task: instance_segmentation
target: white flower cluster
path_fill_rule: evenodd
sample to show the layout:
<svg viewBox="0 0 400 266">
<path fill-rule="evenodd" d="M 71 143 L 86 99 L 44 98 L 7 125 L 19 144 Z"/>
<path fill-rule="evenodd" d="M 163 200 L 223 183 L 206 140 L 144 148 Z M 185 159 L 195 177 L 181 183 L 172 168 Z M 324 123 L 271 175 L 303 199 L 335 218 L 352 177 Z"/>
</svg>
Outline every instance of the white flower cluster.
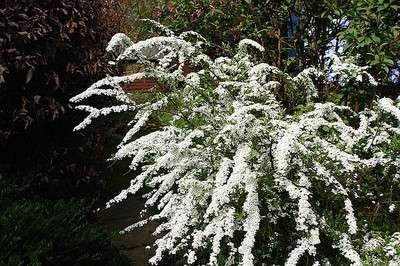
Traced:
<svg viewBox="0 0 400 266">
<path fill-rule="evenodd" d="M 368 254 L 368 257 L 372 259 L 369 262 L 373 265 L 387 265 L 394 266 L 400 264 L 400 232 L 396 232 L 386 239 L 385 239 L 378 235 L 368 234 L 370 235 L 365 236 L 364 241 L 363 252 Z"/>
<path fill-rule="evenodd" d="M 313 83 L 313 77 L 334 74 L 343 84 L 364 74 L 372 84 L 374 80 L 363 69 L 334 57 L 332 68 L 325 71 L 306 69 L 294 78 L 265 63 L 257 64 L 252 62 L 245 45 L 264 51 L 259 44 L 250 40 L 242 41 L 237 55 L 232 58 L 218 58 L 213 60 L 202 52 L 201 45 L 204 41 L 198 34 L 191 32 L 176 36 L 170 32 L 167 37 L 157 37 L 131 44 L 124 35 L 116 35 L 108 47 L 119 53 L 117 60 L 138 59 L 145 65 L 144 72 L 122 77 L 109 77 L 98 82 L 71 101 L 80 102 L 93 95 L 106 95 L 120 101 L 121 105 L 98 109 L 82 105 L 77 108 L 90 112 L 88 116 L 76 129 L 82 129 L 95 118 L 113 112 L 137 111 L 136 116 L 113 158 L 117 160 L 131 158 L 131 169 L 138 169 L 140 174 L 132 178 L 131 185 L 109 202 L 107 206 L 125 199 L 129 193 L 137 193 L 143 186 L 153 189 L 145 195 L 146 208 L 156 206 L 160 212 L 126 229 L 141 225 L 151 220 L 158 220 L 156 251 L 150 262 L 156 265 L 165 255 L 183 253 L 189 264 L 203 264 L 216 265 L 220 263 L 250 265 L 262 259 L 256 257 L 254 251 L 263 220 L 278 225 L 281 217 L 289 217 L 294 224 L 293 232 L 287 232 L 287 237 L 298 237 L 294 249 L 287 248 L 286 265 L 296 265 L 304 255 L 316 259 L 321 232 L 337 240 L 333 246 L 354 265 L 361 265 L 361 258 L 351 240 L 358 231 L 356 213 L 351 200 L 358 196 L 351 188 L 358 177 L 359 170 L 377 167 L 393 167 L 397 163 L 382 152 L 382 148 L 395 136 L 400 136 L 400 110 L 391 99 L 380 99 L 371 110 L 365 110 L 358 114 L 346 107 L 328 103 L 314 103 L 314 109 L 296 117 L 288 115 L 273 93 L 286 82 L 306 91 L 307 99 L 310 103 L 317 91 Z M 143 77 L 151 77 L 170 86 L 163 96 L 147 103 L 134 103 L 119 85 Z M 337 206 L 334 210 L 345 218 L 344 230 L 333 233 L 323 208 L 319 204 L 322 190 L 335 198 Z M 135 136 L 152 116 L 170 115 L 174 114 L 162 129 L 136 137 Z M 190 64 L 196 71 L 186 76 L 182 72 L 183 64 Z M 348 124 L 348 116 L 359 121 L 356 129 Z M 185 39 L 193 35 L 198 41 L 193 44 Z M 271 201 L 278 202 L 279 207 L 271 207 Z M 158 51 L 149 58 L 148 50 Z M 208 258 L 204 258 L 204 250 L 209 250 Z"/>
<path fill-rule="evenodd" d="M 377 82 L 366 70 L 370 67 L 362 67 L 355 64 L 351 58 L 346 58 L 337 56 L 337 55 L 332 53 L 326 56 L 331 61 L 331 65 L 329 69 L 329 73 L 327 77 L 335 79 L 339 82 L 339 84 L 343 86 L 350 82 L 350 81 L 358 83 L 364 82 L 366 77 L 366 81 L 372 85 L 377 86 Z"/>
</svg>

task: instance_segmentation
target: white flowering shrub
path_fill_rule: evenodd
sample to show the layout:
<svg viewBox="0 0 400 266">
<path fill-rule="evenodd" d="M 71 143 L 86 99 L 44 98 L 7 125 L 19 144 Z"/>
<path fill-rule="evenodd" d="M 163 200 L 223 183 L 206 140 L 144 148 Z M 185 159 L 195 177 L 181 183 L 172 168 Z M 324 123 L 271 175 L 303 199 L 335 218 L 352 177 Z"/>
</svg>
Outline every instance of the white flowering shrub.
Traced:
<svg viewBox="0 0 400 266">
<path fill-rule="evenodd" d="M 378 227 L 379 220 L 397 217 L 398 191 L 400 172 L 399 142 L 400 138 L 400 115 L 399 102 L 387 98 L 377 99 L 371 108 L 355 114 L 349 107 L 315 102 L 318 92 L 313 81 L 337 82 L 343 87 L 348 82 L 376 83 L 363 67 L 359 67 L 344 59 L 333 56 L 329 67 L 321 70 L 310 68 L 293 77 L 266 63 L 255 63 L 251 52 L 255 50 L 264 51 L 263 47 L 251 40 L 241 40 L 235 56 L 212 59 L 201 51 L 206 40 L 194 32 L 186 32 L 178 35 L 164 28 L 166 35 L 134 43 L 124 34 L 116 34 L 106 50 L 116 53 L 115 63 L 137 61 L 145 66 L 143 72 L 122 76 L 108 77 L 95 83 L 84 92 L 72 98 L 72 102 L 80 103 L 96 94 L 116 100 L 121 104 L 99 108 L 81 104 L 76 108 L 88 112 L 88 116 L 74 129 L 79 130 L 90 124 L 93 119 L 113 113 L 131 112 L 135 115 L 129 124 L 130 128 L 111 160 L 129 159 L 131 171 L 139 174 L 132 176 L 131 185 L 107 203 L 108 207 L 145 188 L 151 188 L 144 196 L 146 209 L 157 208 L 156 214 L 144 216 L 144 220 L 125 229 L 127 231 L 151 221 L 158 221 L 156 249 L 150 263 L 157 264 L 166 256 L 177 253 L 184 259 L 183 264 L 208 265 L 251 265 L 255 264 L 318 265 L 322 264 L 361 265 L 370 259 L 371 250 L 365 247 L 368 237 L 375 231 L 394 233 L 397 229 L 395 221 L 386 223 L 388 228 Z M 125 84 L 144 77 L 156 79 L 160 87 L 149 102 L 137 102 L 121 88 Z M 307 106 L 306 111 L 289 114 L 276 96 L 283 90 L 289 90 L 297 96 L 297 101 Z M 399 263 L 398 232 L 389 244 L 377 240 L 382 249 L 394 242 L 389 255 L 381 254 L 375 261 Z M 163 126 L 158 130 L 141 132 L 149 121 L 157 121 Z M 185 64 L 191 65 L 195 71 L 185 76 L 183 70 Z M 379 194 L 384 194 L 384 200 L 380 201 Z"/>
</svg>

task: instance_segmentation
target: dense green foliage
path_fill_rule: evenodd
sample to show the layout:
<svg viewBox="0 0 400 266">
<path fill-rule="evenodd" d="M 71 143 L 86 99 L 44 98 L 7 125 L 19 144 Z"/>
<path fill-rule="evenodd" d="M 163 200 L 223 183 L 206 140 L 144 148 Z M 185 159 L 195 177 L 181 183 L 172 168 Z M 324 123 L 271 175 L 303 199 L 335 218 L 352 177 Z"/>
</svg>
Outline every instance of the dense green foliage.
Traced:
<svg viewBox="0 0 400 266">
<path fill-rule="evenodd" d="M 389 71 L 395 67 L 400 67 L 396 61 L 399 60 L 400 50 L 400 18 L 399 14 L 400 8 L 398 1 L 390 0 L 358 0 L 353 2 L 350 9 L 345 14 L 347 18 L 350 22 L 348 27 L 339 34 L 342 39 L 346 41 L 347 51 L 352 54 L 361 54 L 360 63 L 372 66 L 372 71 L 383 79 L 380 81 L 385 83 L 389 81 Z"/>
<path fill-rule="evenodd" d="M 0 181 L 0 265 L 129 265 L 128 259 L 120 254 L 118 250 L 111 245 L 108 234 L 102 229 L 89 223 L 86 216 L 90 211 L 89 204 L 82 201 L 71 200 L 51 201 L 35 197 L 30 190 L 29 184 L 21 185 L 16 183 L 11 179 L 2 177 Z"/>
</svg>

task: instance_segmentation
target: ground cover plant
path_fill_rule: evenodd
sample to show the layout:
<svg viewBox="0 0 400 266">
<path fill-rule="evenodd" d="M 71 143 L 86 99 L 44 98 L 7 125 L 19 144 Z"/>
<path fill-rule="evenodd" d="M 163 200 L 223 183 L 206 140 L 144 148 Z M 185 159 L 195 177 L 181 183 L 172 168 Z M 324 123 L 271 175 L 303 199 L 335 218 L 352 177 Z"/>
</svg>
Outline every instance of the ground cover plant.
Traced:
<svg viewBox="0 0 400 266">
<path fill-rule="evenodd" d="M 109 233 L 98 225 L 94 225 L 90 219 L 93 200 L 87 200 L 69 199 L 54 201 L 36 195 L 34 178 L 26 177 L 23 182 L 12 176 L 0 176 L 0 265 L 7 265 L 126 265 L 130 265 L 128 258 L 122 255 L 118 249 L 111 244 Z"/>
<path fill-rule="evenodd" d="M 135 43 L 122 33 L 115 35 L 106 49 L 117 57 L 111 63 L 139 62 L 145 66 L 143 72 L 121 76 L 111 76 L 94 83 L 87 90 L 71 99 L 79 110 L 88 111 L 88 115 L 74 130 L 80 130 L 91 124 L 94 119 L 114 113 L 131 113 L 133 118 L 126 133 L 111 160 L 129 159 L 132 176 L 131 185 L 107 203 L 108 207 L 125 199 L 128 195 L 145 191 L 146 207 L 143 211 L 143 221 L 126 228 L 123 233 L 154 220 L 159 221 L 155 255 L 149 260 L 153 264 L 162 263 L 163 258 L 176 254 L 183 258 L 179 263 L 185 264 L 236 265 L 270 264 L 303 265 L 374 265 L 385 264 L 396 265 L 400 263 L 399 211 L 400 143 L 400 98 L 376 98 L 369 107 L 357 111 L 347 106 L 319 100 L 319 89 L 315 84 L 332 84 L 340 88 L 359 86 L 372 89 L 378 83 L 368 72 L 368 67 L 356 66 L 354 59 L 328 55 L 324 67 L 309 67 L 292 76 L 267 63 L 256 61 L 255 52 L 269 52 L 256 42 L 248 39 L 240 40 L 234 56 L 213 58 L 204 53 L 205 39 L 195 32 L 176 33 L 155 23 L 164 32 L 163 36 L 154 37 Z M 137 102 L 122 90 L 123 85 L 145 77 L 156 79 L 160 88 L 148 102 Z M 94 96 L 103 96 L 118 104 L 98 107 L 82 103 Z M 297 100 L 293 108 L 285 108 L 281 101 L 282 95 L 290 95 Z M 158 121 L 163 127 L 150 132 L 142 132 L 143 127 L 150 122 Z M 184 76 L 183 67 L 186 63 L 194 67 L 192 73 Z M 147 210 L 158 210 L 155 215 L 146 214 Z"/>
</svg>

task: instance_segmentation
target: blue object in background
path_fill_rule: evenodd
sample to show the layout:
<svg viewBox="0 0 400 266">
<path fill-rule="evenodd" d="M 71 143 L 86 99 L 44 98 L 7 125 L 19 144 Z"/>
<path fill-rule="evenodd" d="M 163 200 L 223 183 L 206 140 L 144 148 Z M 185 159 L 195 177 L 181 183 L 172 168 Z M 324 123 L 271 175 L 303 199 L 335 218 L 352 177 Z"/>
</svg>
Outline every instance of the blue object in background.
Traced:
<svg viewBox="0 0 400 266">
<path fill-rule="evenodd" d="M 298 20 L 298 16 L 293 13 L 292 13 L 289 18 L 288 31 L 288 36 L 289 38 L 293 38 L 297 30 Z M 290 57 L 294 57 L 296 56 L 296 52 L 294 49 L 290 49 L 292 50 L 289 50 L 288 55 Z"/>
</svg>

